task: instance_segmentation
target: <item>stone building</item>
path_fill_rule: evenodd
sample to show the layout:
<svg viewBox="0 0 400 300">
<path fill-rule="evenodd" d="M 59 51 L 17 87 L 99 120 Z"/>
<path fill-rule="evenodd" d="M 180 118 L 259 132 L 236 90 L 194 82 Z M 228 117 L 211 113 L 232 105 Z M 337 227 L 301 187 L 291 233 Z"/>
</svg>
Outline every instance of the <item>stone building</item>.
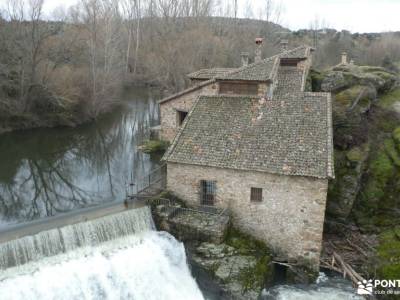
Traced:
<svg viewBox="0 0 400 300">
<path fill-rule="evenodd" d="M 331 94 L 306 92 L 306 80 L 312 61 L 312 47 L 301 46 L 266 59 L 234 69 L 217 69 L 201 70 L 189 75 L 196 84 L 185 91 L 160 101 L 162 138 L 173 142 L 164 157 L 167 164 L 167 188 L 191 205 L 212 205 L 229 208 L 235 226 L 261 240 L 265 241 L 280 257 L 315 267 L 319 265 L 328 182 L 334 176 L 333 161 Z"/>
</svg>

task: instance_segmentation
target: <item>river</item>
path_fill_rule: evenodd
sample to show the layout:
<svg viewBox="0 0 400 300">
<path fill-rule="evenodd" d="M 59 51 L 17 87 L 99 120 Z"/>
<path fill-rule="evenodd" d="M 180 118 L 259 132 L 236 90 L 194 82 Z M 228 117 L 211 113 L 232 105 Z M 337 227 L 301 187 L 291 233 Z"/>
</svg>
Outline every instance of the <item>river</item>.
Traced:
<svg viewBox="0 0 400 300">
<path fill-rule="evenodd" d="M 144 88 L 130 88 L 123 93 L 121 107 L 92 123 L 74 128 L 37 129 L 7 133 L 0 136 L 0 228 L 13 224 L 51 216 L 100 203 L 123 200 L 126 192 L 126 184 L 131 180 L 137 180 L 157 166 L 157 162 L 151 160 L 150 156 L 139 151 L 138 146 L 149 137 L 149 127 L 158 124 L 158 107 L 156 101 L 160 97 L 157 90 Z"/>
</svg>

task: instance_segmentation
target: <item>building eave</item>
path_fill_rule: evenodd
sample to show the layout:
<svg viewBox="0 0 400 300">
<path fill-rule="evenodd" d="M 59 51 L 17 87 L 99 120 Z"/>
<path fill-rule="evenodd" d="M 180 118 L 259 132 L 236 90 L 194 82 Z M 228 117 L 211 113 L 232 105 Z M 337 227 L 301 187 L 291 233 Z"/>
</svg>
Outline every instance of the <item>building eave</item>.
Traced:
<svg viewBox="0 0 400 300">
<path fill-rule="evenodd" d="M 216 80 L 214 78 L 203 82 L 199 84 L 172 95 L 164 98 L 158 101 L 159 104 L 163 104 L 178 97 L 185 95 L 189 93 L 197 90 L 203 87 L 211 84 L 216 82 Z"/>
</svg>

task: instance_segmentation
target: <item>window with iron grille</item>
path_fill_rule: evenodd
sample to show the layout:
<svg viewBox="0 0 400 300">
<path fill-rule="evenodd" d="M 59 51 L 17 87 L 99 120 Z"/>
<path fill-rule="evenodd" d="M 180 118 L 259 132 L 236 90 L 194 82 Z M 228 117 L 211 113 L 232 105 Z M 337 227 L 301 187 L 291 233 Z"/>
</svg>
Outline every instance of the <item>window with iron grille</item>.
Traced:
<svg viewBox="0 0 400 300">
<path fill-rule="evenodd" d="M 216 181 L 212 181 L 202 180 L 200 182 L 200 199 L 201 205 L 213 206 L 215 202 L 216 198 Z"/>
<path fill-rule="evenodd" d="M 253 202 L 261 202 L 262 200 L 262 188 L 256 188 L 252 187 L 251 190 L 251 195 L 250 200 Z"/>
</svg>

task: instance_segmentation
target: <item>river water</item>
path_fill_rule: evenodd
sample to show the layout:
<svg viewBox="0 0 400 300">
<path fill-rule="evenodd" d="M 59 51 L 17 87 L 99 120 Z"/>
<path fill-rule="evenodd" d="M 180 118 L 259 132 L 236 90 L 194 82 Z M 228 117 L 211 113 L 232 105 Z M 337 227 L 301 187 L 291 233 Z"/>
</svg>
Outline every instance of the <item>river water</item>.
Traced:
<svg viewBox="0 0 400 300">
<path fill-rule="evenodd" d="M 136 181 L 157 166 L 157 162 L 151 160 L 149 155 L 138 151 L 138 146 L 149 137 L 149 127 L 158 124 L 158 107 L 156 101 L 160 97 L 158 91 L 145 88 L 133 88 L 125 91 L 122 97 L 122 106 L 113 112 L 102 117 L 95 122 L 74 128 L 38 129 L 8 133 L 0 136 L 0 229 L 10 224 L 23 222 L 54 215 L 80 208 L 111 201 L 123 201 L 126 191 L 126 184 L 131 180 Z"/>
</svg>

